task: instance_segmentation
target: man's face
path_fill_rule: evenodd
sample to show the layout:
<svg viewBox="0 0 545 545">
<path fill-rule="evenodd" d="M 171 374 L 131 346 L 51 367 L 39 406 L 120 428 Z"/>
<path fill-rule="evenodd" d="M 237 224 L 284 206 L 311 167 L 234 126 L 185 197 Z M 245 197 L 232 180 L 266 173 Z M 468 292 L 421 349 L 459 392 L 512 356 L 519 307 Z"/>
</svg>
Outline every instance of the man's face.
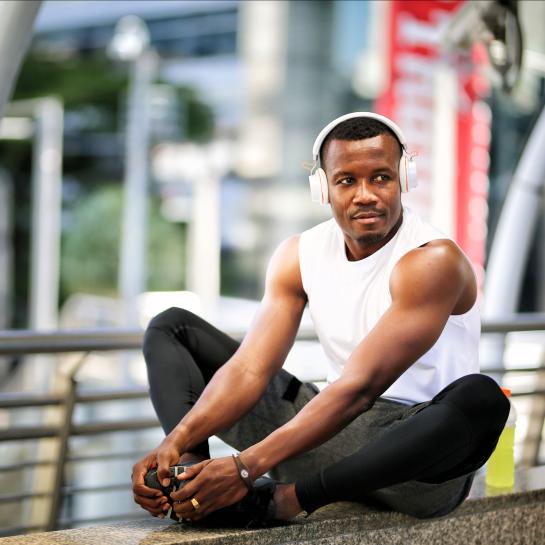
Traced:
<svg viewBox="0 0 545 545">
<path fill-rule="evenodd" d="M 402 210 L 400 194 L 399 173 L 400 145 L 390 134 L 382 134 L 371 138 L 356 141 L 336 140 L 330 141 L 325 150 L 323 161 L 328 182 L 330 200 L 333 216 L 344 233 L 348 260 L 359 260 L 377 251 L 391 239 L 401 224 Z"/>
</svg>

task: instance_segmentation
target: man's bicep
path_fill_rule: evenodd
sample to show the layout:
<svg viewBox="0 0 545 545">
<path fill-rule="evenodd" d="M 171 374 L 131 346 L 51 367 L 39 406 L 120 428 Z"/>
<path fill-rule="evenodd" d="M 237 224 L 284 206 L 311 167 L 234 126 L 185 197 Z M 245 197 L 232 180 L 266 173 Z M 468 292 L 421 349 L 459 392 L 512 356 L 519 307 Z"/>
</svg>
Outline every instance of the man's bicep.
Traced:
<svg viewBox="0 0 545 545">
<path fill-rule="evenodd" d="M 398 263 L 391 276 L 390 289 L 392 300 L 388 315 L 388 326 L 392 327 L 397 321 L 402 324 L 401 337 L 409 347 L 414 346 L 418 352 L 427 351 L 438 339 L 448 319 L 474 279 L 468 269 L 466 260 L 453 244 L 447 243 L 431 247 L 419 248 L 409 253 Z"/>
<path fill-rule="evenodd" d="M 237 355 L 241 361 L 252 362 L 252 366 L 256 372 L 265 372 L 270 378 L 281 368 L 288 353 L 294 342 L 306 302 L 299 271 L 298 250 L 298 237 L 294 237 L 284 242 L 277 250 L 273 256 L 268 267 L 265 292 L 258 311 L 240 348 Z"/>
<path fill-rule="evenodd" d="M 345 368 L 345 373 L 359 381 L 371 397 L 375 398 L 382 394 L 394 381 L 433 346 L 441 334 L 463 290 L 465 278 L 462 270 L 458 270 L 456 261 L 437 259 L 424 253 L 407 262 L 395 273 L 391 287 L 392 303 L 374 327 L 353 352 Z"/>
</svg>

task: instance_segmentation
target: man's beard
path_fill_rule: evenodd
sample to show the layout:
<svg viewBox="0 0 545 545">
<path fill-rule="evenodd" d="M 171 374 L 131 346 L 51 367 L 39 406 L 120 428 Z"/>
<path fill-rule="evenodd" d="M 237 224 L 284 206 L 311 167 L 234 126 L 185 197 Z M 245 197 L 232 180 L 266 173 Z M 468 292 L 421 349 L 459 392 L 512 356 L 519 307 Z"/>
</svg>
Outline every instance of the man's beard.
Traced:
<svg viewBox="0 0 545 545">
<path fill-rule="evenodd" d="M 386 237 L 387 233 L 382 233 L 378 232 L 380 233 L 371 233 L 362 235 L 357 238 L 358 242 L 364 244 L 375 244 L 381 241 Z"/>
</svg>

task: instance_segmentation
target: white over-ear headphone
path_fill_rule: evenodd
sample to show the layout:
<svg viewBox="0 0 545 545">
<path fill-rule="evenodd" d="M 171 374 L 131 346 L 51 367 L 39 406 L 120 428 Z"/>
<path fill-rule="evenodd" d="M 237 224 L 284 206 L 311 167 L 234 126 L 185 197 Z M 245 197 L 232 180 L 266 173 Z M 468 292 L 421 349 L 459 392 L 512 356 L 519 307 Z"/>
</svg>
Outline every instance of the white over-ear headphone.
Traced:
<svg viewBox="0 0 545 545">
<path fill-rule="evenodd" d="M 321 145 L 329 133 L 339 124 L 349 119 L 358 117 L 375 119 L 390 128 L 398 139 L 402 147 L 402 154 L 399 165 L 399 179 L 402 192 L 407 192 L 417 186 L 416 165 L 414 157 L 409 155 L 406 150 L 406 140 L 400 128 L 392 121 L 388 118 L 384 116 L 370 112 L 354 112 L 337 118 L 324 127 L 315 140 L 313 147 L 313 167 L 309 179 L 310 184 L 312 201 L 317 202 L 323 205 L 329 203 L 329 197 L 327 179 L 325 171 L 318 165 Z"/>
</svg>

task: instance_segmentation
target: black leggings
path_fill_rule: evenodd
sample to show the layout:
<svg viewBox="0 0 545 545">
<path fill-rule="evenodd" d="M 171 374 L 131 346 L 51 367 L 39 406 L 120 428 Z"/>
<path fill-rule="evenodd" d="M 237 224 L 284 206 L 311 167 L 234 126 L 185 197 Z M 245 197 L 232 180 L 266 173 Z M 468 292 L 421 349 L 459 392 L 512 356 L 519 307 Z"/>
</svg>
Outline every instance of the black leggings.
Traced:
<svg viewBox="0 0 545 545">
<path fill-rule="evenodd" d="M 509 402 L 493 380 L 483 375 L 475 374 L 460 378 L 445 388 L 429 402 L 418 407 L 416 413 L 387 429 L 367 446 L 313 474 L 301 476 L 295 483 L 297 496 L 302 507 L 309 512 L 334 501 L 344 500 L 363 501 L 368 493 L 394 484 L 412 480 L 434 483 L 443 482 L 476 470 L 484 464 L 494 449 L 509 412 Z M 192 407 L 217 369 L 231 357 L 240 344 L 189 311 L 173 308 L 160 314 L 151 321 L 144 338 L 144 356 L 147 364 L 151 399 L 164 431 L 167 435 Z M 203 442 L 191 451 L 209 457 L 208 442 Z"/>
<path fill-rule="evenodd" d="M 419 411 L 397 425 L 387 430 L 368 446 L 312 475 L 304 476 L 296 482 L 296 493 L 303 508 L 309 512 L 329 503 L 342 500 L 353 501 L 363 500 L 369 492 L 403 482 L 415 480 L 427 483 L 441 483 L 472 472 L 484 465 L 494 449 L 509 414 L 509 402 L 495 382 L 485 375 L 473 374 L 459 378 L 444 389 Z"/>
<path fill-rule="evenodd" d="M 145 333 L 143 345 L 143 352 L 147 367 L 151 400 L 165 434 L 170 433 L 195 403 L 214 374 L 235 352 L 239 346 L 238 342 L 192 313 L 183 309 L 171 308 L 152 319 Z M 192 449 L 192 453 L 210 457 L 208 441 L 206 441 Z"/>
</svg>

